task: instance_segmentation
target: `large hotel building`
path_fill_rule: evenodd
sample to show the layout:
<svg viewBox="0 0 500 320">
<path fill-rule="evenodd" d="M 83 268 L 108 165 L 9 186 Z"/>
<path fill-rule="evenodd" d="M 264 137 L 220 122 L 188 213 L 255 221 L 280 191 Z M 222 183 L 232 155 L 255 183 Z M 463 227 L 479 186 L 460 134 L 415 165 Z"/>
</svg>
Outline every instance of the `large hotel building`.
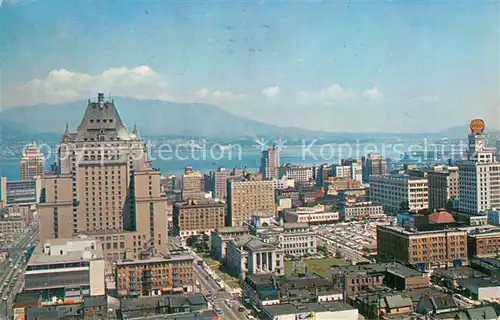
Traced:
<svg viewBox="0 0 500 320">
<path fill-rule="evenodd" d="M 80 234 L 92 235 L 102 241 L 105 254 L 108 259 L 115 260 L 140 258 L 145 254 L 167 254 L 167 216 L 165 206 L 166 200 L 160 191 L 160 172 L 152 167 L 144 148 L 144 141 L 140 138 L 136 129 L 130 133 L 122 122 L 113 101 L 105 101 L 103 94 L 99 94 L 97 102 L 89 102 L 76 133 L 70 133 L 66 128 L 57 156 L 57 162 L 54 170 L 43 178 L 40 208 L 40 242 L 54 238 L 68 238 Z"/>
</svg>

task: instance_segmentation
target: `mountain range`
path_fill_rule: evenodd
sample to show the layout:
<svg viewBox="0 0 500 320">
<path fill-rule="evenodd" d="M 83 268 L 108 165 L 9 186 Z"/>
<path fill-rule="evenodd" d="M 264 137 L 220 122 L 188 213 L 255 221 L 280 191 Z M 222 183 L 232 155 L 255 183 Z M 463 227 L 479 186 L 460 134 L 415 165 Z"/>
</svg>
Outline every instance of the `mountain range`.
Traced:
<svg viewBox="0 0 500 320">
<path fill-rule="evenodd" d="M 405 137 L 438 136 L 463 137 L 468 133 L 468 129 L 462 126 L 448 129 L 439 134 L 363 133 L 355 133 L 339 132 L 335 133 L 309 130 L 293 127 L 280 127 L 241 117 L 230 113 L 214 105 L 198 103 L 178 103 L 154 100 L 140 100 L 128 98 L 117 97 L 113 99 L 123 122 L 130 128 L 136 124 L 142 136 L 189 136 L 219 138 L 239 138 L 277 136 L 281 136 L 289 138 L 322 138 L 327 139 L 344 138 L 388 138 L 392 136 Z M 88 101 L 78 101 L 69 103 L 56 105 L 42 104 L 31 106 L 9 108 L 0 113 L 0 132 L 3 138 L 22 138 L 29 136 L 40 138 L 40 135 L 51 136 L 55 133 L 59 136 L 63 133 L 66 125 L 74 132 L 80 123 Z"/>
</svg>

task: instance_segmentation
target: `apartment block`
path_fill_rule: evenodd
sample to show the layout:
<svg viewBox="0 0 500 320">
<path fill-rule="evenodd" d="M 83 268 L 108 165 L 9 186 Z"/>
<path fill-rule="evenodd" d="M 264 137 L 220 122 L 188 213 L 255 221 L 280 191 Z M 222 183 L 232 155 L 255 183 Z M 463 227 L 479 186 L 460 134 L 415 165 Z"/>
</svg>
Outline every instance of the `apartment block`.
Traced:
<svg viewBox="0 0 500 320">
<path fill-rule="evenodd" d="M 444 167 L 436 167 L 431 171 L 427 172 L 428 186 L 429 209 L 434 210 L 447 207 L 449 201 L 453 199 L 458 199 L 460 194 L 459 183 L 459 176 L 458 167 Z"/>
<path fill-rule="evenodd" d="M 175 202 L 173 205 L 173 230 L 175 235 L 183 237 L 195 235 L 203 233 L 209 234 L 218 228 L 224 227 L 227 219 L 227 208 L 226 203 L 205 200 L 199 201 L 192 200 L 185 202 Z"/>
<path fill-rule="evenodd" d="M 228 225 L 233 226 L 240 226 L 250 222 L 252 215 L 269 216 L 274 216 L 276 208 L 275 205 L 275 195 L 274 182 L 270 180 L 256 181 L 237 179 L 233 179 L 228 182 Z"/>
<path fill-rule="evenodd" d="M 21 180 L 30 180 L 36 177 L 43 177 L 45 169 L 45 157 L 41 151 L 39 147 L 35 141 L 32 141 L 23 151 L 21 161 Z"/>
<path fill-rule="evenodd" d="M 140 137 L 136 127 L 131 133 L 123 124 L 113 101 L 106 101 L 103 94 L 99 94 L 96 102 L 89 102 L 76 133 L 71 133 L 66 129 L 60 145 L 54 170 L 43 178 L 40 205 L 40 239 L 67 238 L 80 234 L 92 235 L 113 243 L 111 248 L 105 243 L 104 252 L 109 259 L 118 260 L 126 258 L 137 259 L 142 252 L 163 254 L 167 254 L 167 216 L 165 208 L 166 199 L 160 188 L 160 171 L 153 168 L 144 147 L 144 142 Z"/>
<path fill-rule="evenodd" d="M 370 196 L 372 201 L 383 206 L 385 212 L 396 213 L 401 210 L 418 211 L 428 209 L 428 186 L 427 179 L 415 177 L 403 174 L 397 174 L 391 175 L 372 176 L 370 182 Z"/>
<path fill-rule="evenodd" d="M 73 239 L 52 239 L 46 240 L 38 245 L 30 259 L 24 273 L 24 284 L 23 293 L 35 292 L 45 304 L 53 303 L 54 297 L 66 303 L 80 303 L 85 296 L 102 296 L 106 294 L 105 279 L 105 262 L 102 247 L 99 241 L 95 239 L 82 237 Z"/>
<path fill-rule="evenodd" d="M 194 291 L 193 285 L 195 281 L 194 272 L 194 258 L 188 254 L 181 254 L 162 257 L 153 257 L 136 261 L 120 261 L 116 262 L 116 270 L 115 274 L 116 286 L 118 293 L 122 296 L 132 296 L 130 297 L 161 295 L 168 293 L 185 293 Z"/>
<path fill-rule="evenodd" d="M 410 264 L 415 266 L 422 270 L 428 270 L 456 265 L 466 265 L 468 261 L 467 240 L 467 231 L 455 229 L 445 229 L 431 230 L 422 230 L 420 231 L 415 228 L 405 228 L 397 226 L 377 226 L 377 238 L 378 258 L 382 261 L 396 261 L 405 264 Z"/>
</svg>

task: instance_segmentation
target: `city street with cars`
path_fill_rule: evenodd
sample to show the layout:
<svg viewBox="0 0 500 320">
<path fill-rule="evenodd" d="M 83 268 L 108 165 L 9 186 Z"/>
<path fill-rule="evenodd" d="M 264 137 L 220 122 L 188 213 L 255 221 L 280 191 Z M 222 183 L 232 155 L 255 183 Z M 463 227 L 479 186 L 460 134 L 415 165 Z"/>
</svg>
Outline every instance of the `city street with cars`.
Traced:
<svg viewBox="0 0 500 320">
<path fill-rule="evenodd" d="M 39 236 L 39 231 L 38 227 L 35 227 L 23 237 L 9 249 L 9 258 L 4 263 L 0 265 L 0 290 L 1 294 L 0 309 L 0 319 L 7 319 L 8 314 L 10 311 L 13 300 L 16 294 L 22 289 L 23 273 L 26 267 L 28 250 L 37 243 Z"/>
</svg>

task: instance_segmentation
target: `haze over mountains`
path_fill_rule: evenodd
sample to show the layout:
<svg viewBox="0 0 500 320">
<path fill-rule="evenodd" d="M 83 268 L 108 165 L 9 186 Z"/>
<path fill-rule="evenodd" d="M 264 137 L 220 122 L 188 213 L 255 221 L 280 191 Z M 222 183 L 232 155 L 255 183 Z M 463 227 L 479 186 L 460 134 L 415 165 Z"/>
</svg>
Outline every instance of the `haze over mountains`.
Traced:
<svg viewBox="0 0 500 320">
<path fill-rule="evenodd" d="M 228 138 L 237 138 L 261 136 L 279 136 L 301 138 L 352 138 L 356 137 L 365 138 L 375 137 L 382 138 L 389 135 L 395 135 L 407 137 L 415 137 L 421 134 L 379 133 L 360 133 L 322 132 L 290 127 L 285 128 L 272 125 L 234 115 L 213 105 L 198 103 L 177 103 L 155 100 L 140 100 L 117 97 L 114 100 L 123 121 L 130 129 L 136 124 L 142 136 L 165 136 L 169 135 Z M 77 101 L 58 105 L 41 104 L 32 106 L 10 108 L 0 113 L 1 131 L 2 135 L 14 137 L 37 136 L 41 134 L 54 133 L 61 135 L 67 123 L 71 131 L 75 131 L 81 120 L 88 101 Z M 463 137 L 468 132 L 467 125 L 450 128 L 439 134 L 429 134 L 433 136 Z M 332 129 L 335 122 L 332 118 Z M 430 135 L 424 133 L 420 135 Z"/>
</svg>

